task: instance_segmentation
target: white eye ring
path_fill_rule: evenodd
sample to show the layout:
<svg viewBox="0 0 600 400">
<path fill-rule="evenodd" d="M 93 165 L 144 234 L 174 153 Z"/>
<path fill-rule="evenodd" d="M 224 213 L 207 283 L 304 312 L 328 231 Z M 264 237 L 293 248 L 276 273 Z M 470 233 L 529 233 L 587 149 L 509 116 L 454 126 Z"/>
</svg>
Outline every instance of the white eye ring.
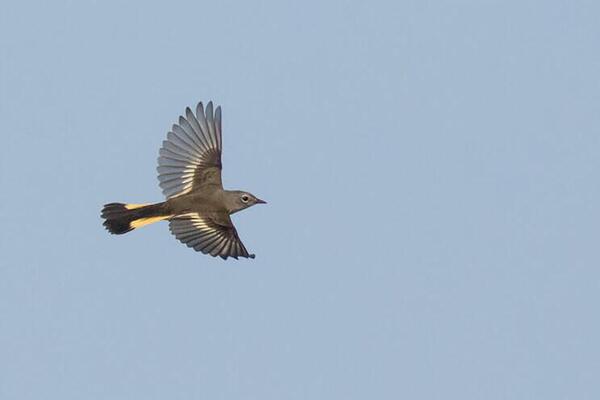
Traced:
<svg viewBox="0 0 600 400">
<path fill-rule="evenodd" d="M 241 198 L 241 200 L 245 203 L 247 203 L 249 199 L 250 198 L 246 195 L 243 195 Z"/>
</svg>

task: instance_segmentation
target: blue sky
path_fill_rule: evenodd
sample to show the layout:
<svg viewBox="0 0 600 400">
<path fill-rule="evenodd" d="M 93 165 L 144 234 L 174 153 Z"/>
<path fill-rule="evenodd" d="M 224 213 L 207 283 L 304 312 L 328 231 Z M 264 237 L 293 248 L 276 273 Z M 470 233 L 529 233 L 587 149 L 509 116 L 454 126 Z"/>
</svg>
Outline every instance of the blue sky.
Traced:
<svg viewBox="0 0 600 400">
<path fill-rule="evenodd" d="M 589 1 L 462 1 L 326 2 L 196 2 L 163 4 L 74 1 L 5 4 L 0 15 L 0 180 L 0 398 L 7 399 L 453 399 L 598 399 L 600 270 L 599 234 L 600 77 L 598 3 Z M 223 106 L 223 181 L 227 188 L 249 190 L 270 203 L 233 216 L 244 243 L 257 259 L 226 262 L 193 252 L 172 238 L 163 222 L 117 238 L 103 230 L 98 213 L 103 203 L 162 201 L 155 170 L 160 143 L 186 106 L 210 99 Z"/>
</svg>

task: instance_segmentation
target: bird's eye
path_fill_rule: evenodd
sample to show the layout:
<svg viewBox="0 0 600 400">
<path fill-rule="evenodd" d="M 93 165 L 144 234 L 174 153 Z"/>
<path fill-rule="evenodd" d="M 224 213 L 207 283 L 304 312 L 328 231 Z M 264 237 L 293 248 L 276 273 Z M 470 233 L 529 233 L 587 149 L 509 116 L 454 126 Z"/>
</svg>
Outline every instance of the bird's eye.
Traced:
<svg viewBox="0 0 600 400">
<path fill-rule="evenodd" d="M 243 195 L 241 198 L 244 203 L 247 203 L 249 199 L 250 198 L 246 195 Z"/>
</svg>

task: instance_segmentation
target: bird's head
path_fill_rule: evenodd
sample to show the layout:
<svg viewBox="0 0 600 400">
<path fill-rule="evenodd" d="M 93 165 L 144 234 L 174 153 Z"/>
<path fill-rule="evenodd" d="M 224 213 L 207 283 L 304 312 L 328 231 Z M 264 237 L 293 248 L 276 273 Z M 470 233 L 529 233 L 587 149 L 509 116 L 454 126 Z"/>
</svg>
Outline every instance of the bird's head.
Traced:
<svg viewBox="0 0 600 400">
<path fill-rule="evenodd" d="M 248 192 L 242 191 L 227 191 L 227 200 L 228 206 L 230 213 L 234 213 L 252 206 L 256 204 L 266 204 L 266 202 L 258 198 L 252 194 Z"/>
</svg>

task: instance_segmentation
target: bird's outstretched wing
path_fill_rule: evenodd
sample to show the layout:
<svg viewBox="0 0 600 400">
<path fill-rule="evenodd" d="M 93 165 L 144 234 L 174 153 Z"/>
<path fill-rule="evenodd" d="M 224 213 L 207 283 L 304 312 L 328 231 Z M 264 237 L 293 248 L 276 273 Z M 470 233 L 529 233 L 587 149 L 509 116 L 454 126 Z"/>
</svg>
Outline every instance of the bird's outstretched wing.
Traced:
<svg viewBox="0 0 600 400">
<path fill-rule="evenodd" d="M 179 123 L 173 125 L 159 152 L 158 165 L 158 177 L 163 194 L 168 198 L 176 197 L 188 193 L 193 190 L 212 185 L 222 188 L 221 171 L 222 134 L 221 127 L 221 107 L 217 107 L 213 114 L 213 102 L 208 103 L 205 111 L 201 102 L 197 105 L 195 115 L 189 107 L 185 109 L 185 116 L 179 116 Z"/>
<path fill-rule="evenodd" d="M 209 254 L 214 257 L 219 256 L 224 259 L 231 257 L 236 258 L 241 257 L 250 258 L 254 258 L 255 254 L 249 254 L 247 250 L 241 241 L 235 228 L 229 216 L 224 213 L 208 213 L 204 214 L 194 213 L 188 213 L 177 216 L 170 220 L 169 226 L 170 230 L 178 240 L 197 251 L 200 251 L 205 254 Z"/>
</svg>

